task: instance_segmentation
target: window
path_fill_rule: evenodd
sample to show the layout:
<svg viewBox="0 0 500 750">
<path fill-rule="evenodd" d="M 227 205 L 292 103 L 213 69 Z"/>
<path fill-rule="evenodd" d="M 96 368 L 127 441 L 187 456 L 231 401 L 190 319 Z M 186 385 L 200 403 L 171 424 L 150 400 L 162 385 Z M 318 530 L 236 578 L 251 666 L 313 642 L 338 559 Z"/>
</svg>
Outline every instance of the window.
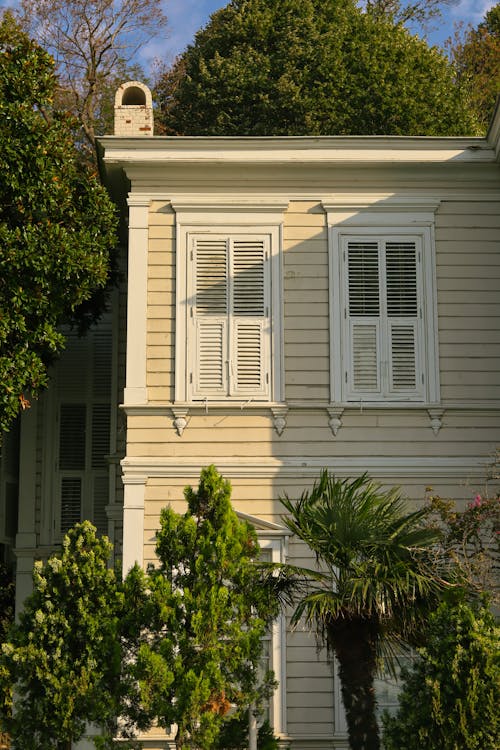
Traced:
<svg viewBox="0 0 500 750">
<path fill-rule="evenodd" d="M 283 212 L 287 204 L 264 202 L 258 206 L 223 203 L 217 205 L 172 203 L 176 216 L 176 273 L 175 404 L 263 404 L 274 404 L 283 402 L 281 337 L 282 325 L 282 300 L 281 257 Z"/>
<path fill-rule="evenodd" d="M 401 236 L 381 239 L 362 237 L 343 238 L 342 259 L 345 277 L 344 319 L 345 323 L 344 340 L 343 376 L 347 400 L 394 399 L 423 400 L 425 377 L 421 353 L 423 314 L 422 308 L 421 251 L 419 239 Z"/>
<path fill-rule="evenodd" d="M 74 524 L 86 519 L 92 521 L 100 534 L 109 532 L 106 510 L 109 499 L 109 470 L 107 458 L 110 450 L 111 394 L 111 320 L 105 319 L 83 337 L 79 337 L 73 332 L 66 332 L 67 346 L 56 366 L 53 387 L 50 392 L 47 413 L 48 419 L 44 420 L 46 477 L 43 488 L 47 503 L 53 500 L 52 527 L 49 535 L 50 541 L 58 541 Z M 50 468 L 55 462 L 56 471 L 51 473 Z"/>
<path fill-rule="evenodd" d="M 330 233 L 331 317 L 331 366 L 332 402 L 342 404 L 413 403 L 436 404 L 439 400 L 434 254 L 431 226 L 398 226 L 398 213 L 391 215 L 396 225 L 388 228 L 389 216 L 372 212 L 367 216 L 361 213 L 350 218 L 351 227 L 332 226 Z M 419 223 L 420 214 L 416 213 L 415 224 Z M 430 221 L 425 213 L 425 224 Z"/>
<path fill-rule="evenodd" d="M 269 399 L 270 381 L 269 337 L 270 331 L 269 267 L 270 257 L 269 236 L 221 235 L 195 235 L 190 237 L 190 263 L 193 269 L 187 276 L 193 287 L 187 291 L 191 300 L 188 326 L 189 358 L 189 383 L 192 399 L 219 398 L 246 398 Z"/>
</svg>

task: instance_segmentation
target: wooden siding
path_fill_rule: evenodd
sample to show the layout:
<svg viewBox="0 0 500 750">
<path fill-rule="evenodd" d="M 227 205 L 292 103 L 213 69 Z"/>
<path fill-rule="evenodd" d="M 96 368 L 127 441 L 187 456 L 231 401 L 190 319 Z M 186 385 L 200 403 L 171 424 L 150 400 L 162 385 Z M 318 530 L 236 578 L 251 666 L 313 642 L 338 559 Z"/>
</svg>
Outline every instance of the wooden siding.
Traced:
<svg viewBox="0 0 500 750">
<path fill-rule="evenodd" d="M 429 485 L 434 493 L 466 501 L 484 486 L 476 457 L 484 457 L 484 466 L 500 441 L 500 303 L 498 292 L 500 269 L 500 213 L 498 204 L 481 204 L 447 200 L 437 210 L 435 228 L 442 427 L 435 435 L 427 407 L 351 405 L 343 411 L 337 436 L 332 433 L 328 408 L 330 399 L 329 268 L 326 216 L 320 201 L 292 201 L 283 218 L 283 352 L 285 395 L 287 404 L 286 427 L 280 437 L 274 428 L 272 410 L 265 406 L 245 405 L 196 407 L 188 412 L 186 429 L 180 437 L 173 424 L 175 357 L 175 214 L 166 201 L 153 201 L 150 212 L 147 327 L 147 380 L 149 407 L 129 413 L 127 423 L 127 462 L 142 461 L 146 478 L 144 521 L 144 564 L 155 561 L 155 538 L 161 510 L 167 504 L 184 511 L 183 487 L 197 484 L 199 469 L 207 464 L 230 465 L 234 508 L 263 520 L 282 525 L 280 497 L 285 493 L 294 498 L 313 485 L 314 476 L 307 467 L 353 460 L 362 471 L 364 458 L 379 462 L 378 478 L 386 485 L 399 484 L 413 507 L 423 502 Z M 287 633 L 286 676 L 287 733 L 294 738 L 293 749 L 345 747 L 343 736 L 335 736 L 334 678 L 332 668 L 311 634 L 300 628 Z M 303 549 L 291 540 L 289 558 L 298 563 L 311 563 Z M 433 465 L 455 459 L 459 474 L 442 469 L 434 477 Z M 391 461 L 402 459 L 397 477 L 390 474 Z M 429 471 L 415 469 L 417 459 L 429 463 Z M 259 473 L 259 466 L 275 466 L 275 472 Z M 183 473 L 183 462 L 195 468 Z M 248 470 L 246 479 L 237 468 Z M 155 467 L 148 479 L 148 466 Z"/>
</svg>

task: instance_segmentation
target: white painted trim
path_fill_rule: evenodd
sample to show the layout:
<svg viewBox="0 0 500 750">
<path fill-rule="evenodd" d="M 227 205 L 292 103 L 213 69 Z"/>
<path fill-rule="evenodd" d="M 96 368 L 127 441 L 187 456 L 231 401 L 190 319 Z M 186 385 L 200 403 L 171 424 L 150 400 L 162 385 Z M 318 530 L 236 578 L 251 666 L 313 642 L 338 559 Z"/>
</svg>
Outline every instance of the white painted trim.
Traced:
<svg viewBox="0 0 500 750">
<path fill-rule="evenodd" d="M 124 577 L 136 562 L 142 567 L 144 558 L 144 522 L 145 492 L 147 477 L 145 471 L 141 474 L 131 473 L 125 469 L 122 479 L 124 486 L 123 522 L 122 569 Z M 127 459 L 123 459 L 123 465 Z"/>
<path fill-rule="evenodd" d="M 433 456 L 425 457 L 416 456 L 400 457 L 334 457 L 328 456 L 316 458 L 304 457 L 282 461 L 276 460 L 228 459 L 217 461 L 217 470 L 228 478 L 249 478 L 253 479 L 276 478 L 280 479 L 317 478 L 323 468 L 340 475 L 351 476 L 368 472 L 371 476 L 396 479 L 447 477 L 454 479 L 485 476 L 486 468 L 491 462 L 489 456 L 438 457 Z M 190 458 L 172 457 L 159 458 L 135 457 L 126 457 L 122 462 L 125 474 L 130 482 L 132 477 L 143 478 L 178 478 L 185 479 L 199 476 L 201 469 L 207 466 L 211 461 Z"/>
<path fill-rule="evenodd" d="M 231 203 L 231 212 L 219 212 L 218 204 L 194 203 L 174 204 L 173 209 L 179 208 L 176 218 L 176 311 L 175 344 L 176 359 L 175 374 L 175 405 L 192 405 L 200 402 L 187 401 L 189 397 L 188 378 L 189 368 L 187 343 L 189 306 L 187 296 L 189 270 L 188 265 L 189 242 L 191 235 L 201 232 L 221 235 L 246 234 L 250 230 L 252 235 L 268 235 L 270 242 L 270 289 L 271 303 L 270 318 L 271 332 L 269 344 L 271 372 L 270 399 L 259 404 L 280 401 L 283 397 L 283 369 L 284 365 L 282 340 L 283 318 L 282 238 L 283 214 L 288 202 L 254 204 L 244 203 Z M 238 405 L 242 403 L 240 398 L 234 400 L 229 398 L 221 403 Z M 209 409 L 212 403 L 209 399 L 207 403 Z M 251 398 L 247 403 L 253 403 Z"/>
<path fill-rule="evenodd" d="M 278 682 L 278 686 L 270 700 L 270 722 L 276 735 L 286 734 L 286 695 L 287 691 L 286 678 L 286 622 L 283 612 L 273 623 L 271 627 L 271 641 L 270 666 L 273 671 Z M 261 550 L 270 550 L 272 563 L 285 563 L 285 557 L 286 535 L 279 538 L 269 536 L 267 531 L 257 529 L 257 536 Z M 291 533 L 285 530 L 288 537 Z"/>
<path fill-rule="evenodd" d="M 266 404 L 250 402 L 233 402 L 229 405 L 225 402 L 211 402 L 208 406 L 210 412 L 235 414 L 235 409 L 267 412 L 274 407 L 286 407 L 290 410 L 294 409 L 311 412 L 318 412 L 330 408 L 341 408 L 346 412 L 352 413 L 366 409 L 371 411 L 378 410 L 383 413 L 396 410 L 405 411 L 424 411 L 435 408 L 445 409 L 447 413 L 454 412 L 486 412 L 494 413 L 500 411 L 500 402 L 496 401 L 459 402 L 443 401 L 436 403 L 407 403 L 389 402 L 383 403 L 363 402 L 362 404 L 349 402 L 330 402 L 323 400 L 291 400 L 286 402 Z M 140 416 L 153 415 L 170 417 L 172 408 L 181 408 L 182 404 L 167 403 L 160 403 L 119 405 L 128 416 Z M 190 414 L 205 414 L 207 407 L 203 404 L 183 404 Z"/>
<path fill-rule="evenodd" d="M 124 403 L 145 403 L 147 399 L 146 374 L 147 265 L 148 253 L 149 219 L 150 197 L 131 193 L 128 198 L 129 220 L 127 322 L 126 369 L 126 386 L 124 392 Z"/>
</svg>

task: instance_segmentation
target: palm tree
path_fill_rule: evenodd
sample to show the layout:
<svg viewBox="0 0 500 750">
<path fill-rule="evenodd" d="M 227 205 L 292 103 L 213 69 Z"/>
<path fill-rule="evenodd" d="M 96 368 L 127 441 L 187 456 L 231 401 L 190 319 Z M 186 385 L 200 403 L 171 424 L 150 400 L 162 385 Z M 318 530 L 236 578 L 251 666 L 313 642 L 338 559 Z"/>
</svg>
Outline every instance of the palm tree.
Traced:
<svg viewBox="0 0 500 750">
<path fill-rule="evenodd" d="M 312 584 L 296 606 L 293 618 L 295 625 L 304 616 L 308 624 L 314 624 L 321 638 L 338 662 L 343 701 L 346 713 L 351 750 L 379 750 L 380 743 L 375 711 L 374 679 L 381 653 L 393 653 L 397 645 L 414 644 L 418 633 L 423 631 L 426 616 L 435 606 L 446 581 L 439 575 L 431 553 L 432 546 L 439 538 L 437 532 L 424 527 L 425 508 L 407 513 L 398 490 L 385 491 L 365 475 L 353 480 L 340 480 L 324 471 L 310 493 L 304 492 L 297 503 L 284 496 L 282 502 L 289 514 L 284 520 L 289 529 L 308 545 L 315 554 L 319 571 L 301 569 Z"/>
</svg>

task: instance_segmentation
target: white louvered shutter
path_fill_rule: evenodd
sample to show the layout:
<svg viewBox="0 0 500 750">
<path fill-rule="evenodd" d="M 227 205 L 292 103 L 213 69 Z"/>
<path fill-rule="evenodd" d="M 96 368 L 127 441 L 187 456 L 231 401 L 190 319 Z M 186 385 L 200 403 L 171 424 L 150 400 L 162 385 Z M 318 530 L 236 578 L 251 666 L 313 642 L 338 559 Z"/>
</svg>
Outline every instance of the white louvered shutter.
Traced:
<svg viewBox="0 0 500 750">
<path fill-rule="evenodd" d="M 416 240 L 403 238 L 389 240 L 349 239 L 346 244 L 344 260 L 346 271 L 347 297 L 346 316 L 346 337 L 347 343 L 345 380 L 348 400 L 409 400 L 422 398 L 423 389 L 422 374 L 419 370 L 421 328 L 422 324 L 419 255 Z"/>
<path fill-rule="evenodd" d="M 268 391 L 268 376 L 265 369 L 266 333 L 268 326 L 266 319 L 266 250 L 264 238 L 256 239 L 233 239 L 231 248 L 232 312 L 231 318 L 232 342 L 230 357 L 230 393 L 235 396 L 254 397 L 265 396 Z"/>
<path fill-rule="evenodd" d="M 388 392 L 395 397 L 402 396 L 409 398 L 418 396 L 422 390 L 422 377 L 418 370 L 419 354 L 420 308 L 418 252 L 415 240 L 385 241 L 386 308 L 387 315 L 388 377 Z"/>
<path fill-rule="evenodd" d="M 379 248 L 377 242 L 369 241 L 348 241 L 346 263 L 347 271 L 347 325 L 348 351 L 346 361 L 347 368 L 345 376 L 349 398 L 357 398 L 363 396 L 375 397 L 381 395 L 380 349 L 380 316 L 381 312 Z"/>
<path fill-rule="evenodd" d="M 109 320 L 103 320 L 98 327 L 81 338 L 70 332 L 66 349 L 58 364 L 57 389 L 60 400 L 58 410 L 58 469 L 59 507 L 56 516 L 55 530 L 57 535 L 63 534 L 75 524 L 85 519 L 91 520 L 97 527 L 99 533 L 107 533 L 106 507 L 108 500 L 109 469 L 106 458 L 110 449 L 111 381 L 111 325 Z"/>
<path fill-rule="evenodd" d="M 194 242 L 195 284 L 195 303 L 193 307 L 193 319 L 196 331 L 194 356 L 193 391 L 197 396 L 225 396 L 227 392 L 227 375 L 228 355 L 227 351 L 228 323 L 228 241 L 224 238 L 196 238 Z"/>
<path fill-rule="evenodd" d="M 192 250 L 194 286 L 190 316 L 194 337 L 188 340 L 191 394 L 194 399 L 265 398 L 269 392 L 269 376 L 264 364 L 268 351 L 266 338 L 269 334 L 269 308 L 267 282 L 267 243 L 265 238 L 255 238 L 220 236 L 192 237 Z"/>
</svg>

